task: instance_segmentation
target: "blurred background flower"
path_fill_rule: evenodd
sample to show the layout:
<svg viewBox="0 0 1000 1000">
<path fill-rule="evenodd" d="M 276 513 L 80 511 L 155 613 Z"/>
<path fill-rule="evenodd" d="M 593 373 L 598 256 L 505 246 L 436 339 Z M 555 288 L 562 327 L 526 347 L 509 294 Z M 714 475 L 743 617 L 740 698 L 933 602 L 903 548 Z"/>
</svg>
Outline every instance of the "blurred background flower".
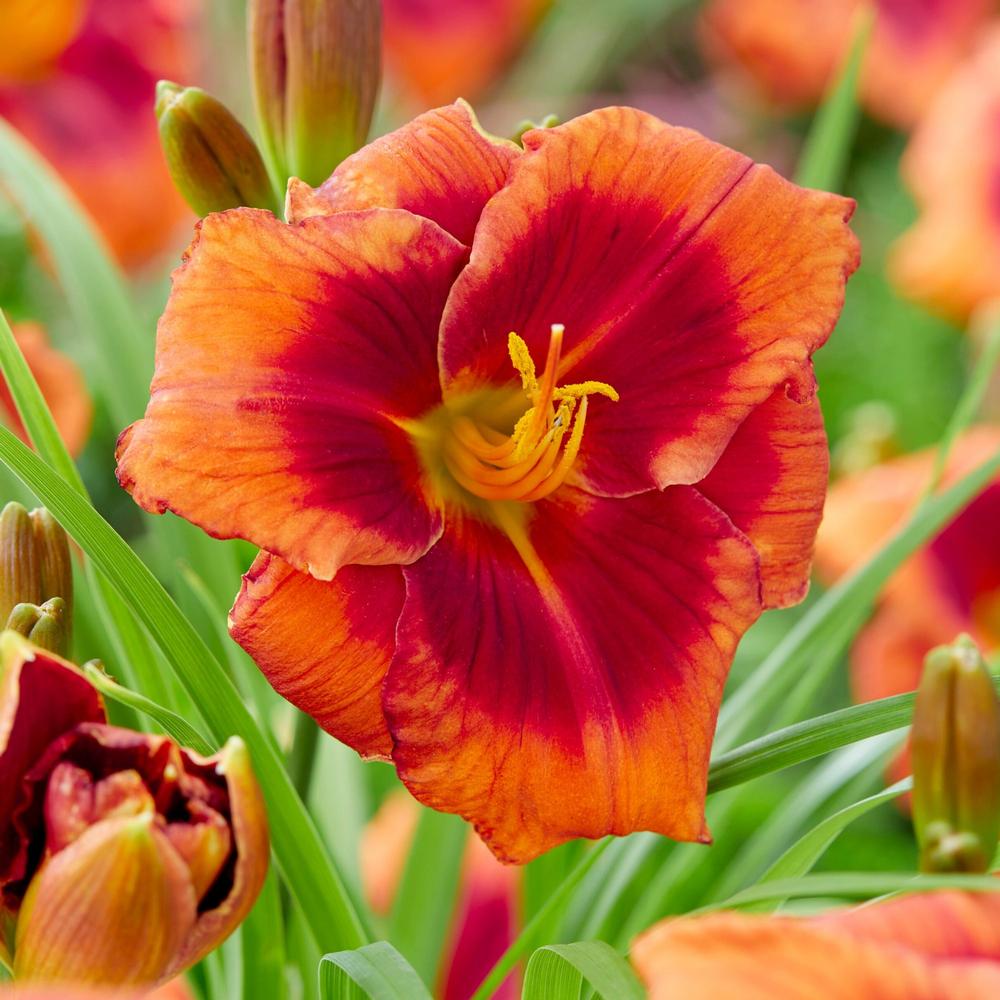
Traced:
<svg viewBox="0 0 1000 1000">
<path fill-rule="evenodd" d="M 89 212 L 118 258 L 129 267 L 144 263 L 169 245 L 177 230 L 190 216 L 167 173 L 151 108 L 158 78 L 189 80 L 199 64 L 198 1 L 194 0 L 57 0 L 41 4 L 26 0 L 9 0 L 0 8 L 0 36 L 5 40 L 0 61 L 0 113 L 49 159 Z"/>
</svg>

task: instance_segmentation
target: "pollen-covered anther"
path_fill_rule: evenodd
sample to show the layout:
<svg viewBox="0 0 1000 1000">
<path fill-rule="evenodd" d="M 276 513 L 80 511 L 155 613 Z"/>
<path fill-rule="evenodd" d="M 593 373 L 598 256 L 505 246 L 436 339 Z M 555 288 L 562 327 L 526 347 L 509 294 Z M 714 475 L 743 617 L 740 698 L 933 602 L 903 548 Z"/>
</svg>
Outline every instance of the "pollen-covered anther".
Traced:
<svg viewBox="0 0 1000 1000">
<path fill-rule="evenodd" d="M 594 381 L 556 386 L 565 327 L 555 323 L 552 328 L 544 372 L 538 377 L 526 342 L 514 331 L 509 334 L 508 347 L 512 363 L 521 378 L 523 390 L 530 404 L 508 434 L 494 428 L 479 413 L 476 420 L 463 414 L 453 420 L 445 447 L 445 459 L 450 473 L 463 488 L 482 499 L 533 502 L 548 496 L 565 481 L 578 455 L 586 423 L 589 395 L 599 394 L 617 402 L 618 392 L 606 383 Z"/>
</svg>

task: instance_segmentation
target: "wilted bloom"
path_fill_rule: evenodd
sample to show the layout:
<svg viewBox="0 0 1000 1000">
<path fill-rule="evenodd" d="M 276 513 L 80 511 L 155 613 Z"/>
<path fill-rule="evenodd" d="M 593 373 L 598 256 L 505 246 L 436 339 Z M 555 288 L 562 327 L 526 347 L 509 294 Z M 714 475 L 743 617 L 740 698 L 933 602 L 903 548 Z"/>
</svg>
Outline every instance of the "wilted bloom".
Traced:
<svg viewBox="0 0 1000 1000">
<path fill-rule="evenodd" d="M 263 159 L 252 138 L 225 105 L 198 87 L 183 88 L 167 81 L 161 81 L 157 86 L 156 114 L 165 155 L 174 182 L 189 204 L 200 215 L 242 206 L 276 209 L 275 195 Z"/>
<path fill-rule="evenodd" d="M 1000 174 L 1000 145 L 995 138 L 1000 117 L 1000 29 L 993 29 L 983 40 L 973 56 L 952 75 L 916 131 L 902 159 L 902 173 L 918 204 L 919 219 L 896 244 L 889 260 L 890 275 L 904 294 L 964 323 L 976 307 L 1000 295 L 1000 221 L 997 178 Z"/>
<path fill-rule="evenodd" d="M 455 911 L 438 975 L 438 989 L 434 994 L 444 1000 L 468 1000 L 516 937 L 520 921 L 520 870 L 500 864 L 479 840 L 470 839 L 465 850 Z M 375 913 L 386 916 L 390 913 L 416 831 L 420 810 L 415 801 L 400 791 L 389 795 L 365 829 L 360 846 L 361 875 L 366 896 Z M 497 1000 L 515 1000 L 520 994 L 516 976 L 510 976 L 492 996 Z"/>
<path fill-rule="evenodd" d="M 1000 647 L 1000 482 L 988 486 L 936 537 L 903 564 L 886 587 L 872 621 L 861 631 L 851 651 L 851 683 L 855 700 L 868 701 L 917 689 L 925 655 L 933 648 L 966 631 L 987 651 Z M 874 555 L 913 510 L 929 482 L 935 459 L 934 450 L 896 459 L 836 482 L 830 492 L 817 542 L 817 568 L 828 579 L 837 579 Z M 1000 450 L 1000 429 L 983 426 L 967 432 L 955 444 L 943 484 L 953 484 Z"/>
<path fill-rule="evenodd" d="M 632 960 L 649 990 L 650 1000 L 719 1000 L 730 997 L 751 1000 L 991 1000 L 1000 994 L 1000 893 L 973 894 L 937 892 L 906 896 L 865 906 L 839 909 L 811 918 L 752 916 L 730 913 L 665 920 L 641 936 L 632 946 Z"/>
<path fill-rule="evenodd" d="M 171 182 L 163 160 L 152 110 L 155 84 L 160 77 L 187 78 L 192 67 L 196 0 L 5 0 L 0 6 L 0 33 L 4 50 L 0 57 L 0 114 L 21 131 L 58 170 L 99 226 L 110 245 L 122 261 L 134 265 L 162 249 L 188 212 Z"/>
<path fill-rule="evenodd" d="M 524 137 L 524 149 L 484 134 L 461 102 L 426 114 L 349 158 L 319 190 L 291 183 L 289 224 L 246 208 L 207 218 L 178 273 L 159 331 L 157 367 L 146 417 L 122 433 L 118 479 L 150 511 L 172 510 L 218 536 L 242 536 L 263 548 L 232 611 L 232 631 L 279 691 L 364 755 L 390 758 L 418 800 L 471 819 L 499 857 L 521 862 L 569 838 L 649 828 L 678 839 L 708 840 L 703 811 L 709 750 L 723 685 L 736 643 L 763 607 L 794 603 L 803 595 L 826 483 L 827 449 L 808 358 L 833 328 L 857 253 L 846 199 L 797 188 L 731 150 L 629 108 L 608 108 Z"/>
<path fill-rule="evenodd" d="M 796 109 L 818 105 L 847 54 L 856 25 L 855 17 L 863 8 L 862 0 L 711 0 L 702 18 L 707 52 L 720 65 L 735 69 L 749 77 L 765 99 L 780 106 Z M 994 10 L 993 0 L 901 0 L 875 0 L 876 22 L 862 69 L 861 98 L 866 108 L 877 117 L 897 126 L 911 126 L 918 120 L 950 72 L 965 56 Z"/>
<path fill-rule="evenodd" d="M 928 654 L 916 698 L 910 740 L 913 774 L 912 814 L 921 854 L 921 870 L 932 872 L 947 871 L 986 872 L 992 863 L 1000 833 L 1000 704 L 990 674 L 975 643 L 967 636 L 960 636 L 952 645 L 937 647 Z"/>
<path fill-rule="evenodd" d="M 74 455 L 81 453 L 89 434 L 93 412 L 93 405 L 81 372 L 72 360 L 49 344 L 44 328 L 35 323 L 24 322 L 13 325 L 14 336 L 51 411 L 58 430 L 68 450 Z M 3 422 L 27 444 L 27 434 L 5 381 L 0 386 L 0 404 Z"/>
<path fill-rule="evenodd" d="M 387 74 L 403 93 L 411 95 L 424 106 L 441 104 L 461 97 L 473 100 L 484 94 L 519 51 L 551 5 L 553 0 L 392 0 L 383 0 L 383 39 Z"/>
<path fill-rule="evenodd" d="M 380 4 L 371 0 L 251 0 L 249 7 L 250 55 L 255 104 L 265 151 L 280 182 L 291 174 L 317 184 L 341 161 L 366 141 L 380 81 Z"/>
<path fill-rule="evenodd" d="M 36 648 L 14 632 L 0 633 L 0 880 L 5 925 L 11 931 L 5 943 L 17 980 L 99 986 L 151 986 L 183 971 L 223 941 L 251 909 L 267 872 L 268 844 L 262 800 L 242 742 L 233 739 L 214 757 L 204 759 L 166 739 L 106 725 L 101 698 L 74 665 Z"/>
</svg>

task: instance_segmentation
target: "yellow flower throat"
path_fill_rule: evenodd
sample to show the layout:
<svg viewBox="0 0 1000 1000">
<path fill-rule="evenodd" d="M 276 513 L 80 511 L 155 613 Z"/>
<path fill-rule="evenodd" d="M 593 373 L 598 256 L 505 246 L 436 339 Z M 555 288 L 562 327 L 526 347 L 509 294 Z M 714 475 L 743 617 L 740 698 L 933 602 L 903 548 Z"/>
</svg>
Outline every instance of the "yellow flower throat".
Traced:
<svg viewBox="0 0 1000 1000">
<path fill-rule="evenodd" d="M 503 406 L 481 407 L 455 415 L 449 424 L 443 447 L 443 459 L 450 474 L 463 489 L 483 500 L 533 502 L 548 496 L 564 482 L 578 455 L 586 423 L 589 395 L 599 394 L 618 402 L 618 392 L 606 383 L 594 381 L 557 386 L 556 382 L 565 327 L 553 324 L 544 371 L 539 378 L 525 340 L 512 331 L 507 341 L 511 360 L 521 379 L 522 387 L 531 405 L 516 421 L 510 434 L 496 428 L 503 423 Z"/>
</svg>

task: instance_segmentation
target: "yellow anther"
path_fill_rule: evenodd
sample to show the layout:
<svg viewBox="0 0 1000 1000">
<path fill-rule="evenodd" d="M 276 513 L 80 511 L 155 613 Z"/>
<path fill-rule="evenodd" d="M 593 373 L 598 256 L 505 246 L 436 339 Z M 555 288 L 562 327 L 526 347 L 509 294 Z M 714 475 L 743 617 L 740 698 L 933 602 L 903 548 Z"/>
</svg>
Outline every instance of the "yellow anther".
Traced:
<svg viewBox="0 0 1000 1000">
<path fill-rule="evenodd" d="M 531 404 L 516 422 L 510 434 L 506 435 L 485 423 L 462 416 L 454 420 L 445 450 L 446 463 L 454 479 L 467 490 L 482 499 L 530 502 L 547 497 L 565 481 L 579 453 L 586 421 L 589 395 L 602 395 L 613 401 L 620 399 L 617 391 L 605 382 L 590 381 L 556 386 L 564 332 L 563 325 L 553 323 L 544 371 L 539 378 L 526 341 L 513 331 L 508 336 L 508 349 L 513 366 L 521 377 L 522 387 Z"/>
<path fill-rule="evenodd" d="M 508 350 L 513 365 L 520 375 L 525 392 L 532 396 L 537 392 L 538 387 L 535 366 L 526 342 L 515 332 L 511 331 L 508 336 Z"/>
</svg>

